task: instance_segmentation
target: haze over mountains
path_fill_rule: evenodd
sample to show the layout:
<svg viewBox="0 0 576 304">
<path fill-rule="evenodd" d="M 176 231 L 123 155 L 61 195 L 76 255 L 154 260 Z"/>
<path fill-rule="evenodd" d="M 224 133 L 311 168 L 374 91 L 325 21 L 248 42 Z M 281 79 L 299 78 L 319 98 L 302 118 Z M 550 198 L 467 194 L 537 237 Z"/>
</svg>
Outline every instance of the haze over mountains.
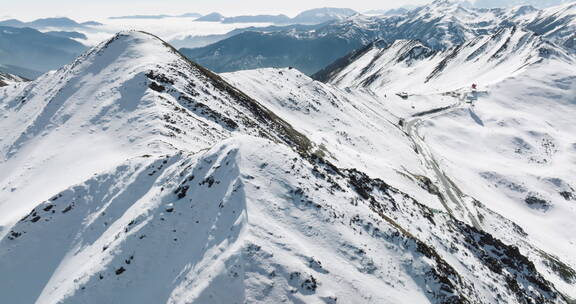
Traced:
<svg viewBox="0 0 576 304">
<path fill-rule="evenodd" d="M 265 67 L 280 67 L 293 66 L 306 73 L 311 74 L 348 53 L 375 40 L 383 39 L 387 44 L 399 39 L 410 39 L 419 40 L 434 50 L 444 50 L 462 44 L 475 37 L 498 32 L 504 26 L 509 27 L 513 26 L 522 27 L 546 37 L 549 41 L 566 46 L 569 51 L 574 51 L 576 27 L 574 20 L 576 9 L 573 4 L 541 10 L 529 7 L 524 7 L 509 9 L 483 9 L 467 8 L 458 3 L 446 1 L 437 1 L 431 5 L 418 8 L 400 15 L 384 16 L 370 16 L 357 15 L 339 22 L 332 22 L 313 30 L 293 28 L 271 32 L 254 30 L 238 34 L 202 48 L 190 49 L 182 49 L 183 54 L 217 72 L 222 72 Z"/>
<path fill-rule="evenodd" d="M 125 28 L 123 24 L 114 28 L 96 21 L 77 22 L 69 18 L 58 17 L 56 18 L 44 18 L 26 22 L 15 19 L 1 20 L 0 24 L 3 28 L 0 39 L 4 39 L 8 35 L 14 35 L 9 38 L 17 43 L 0 42 L 0 64 L 9 65 L 2 70 L 20 74 L 23 76 L 32 79 L 47 71 L 55 69 L 69 62 L 83 51 L 92 43 L 110 35 L 118 28 Z M 293 18 L 289 18 L 283 15 L 275 16 L 249 16 L 225 17 L 216 13 L 204 16 L 194 13 L 189 13 L 178 15 L 140 15 L 112 17 L 108 20 L 113 22 L 124 21 L 162 21 L 168 19 L 180 19 L 179 23 L 194 20 L 198 22 L 217 22 L 225 24 L 231 24 L 231 28 L 244 24 L 248 26 L 252 24 L 317 24 L 332 20 L 340 20 L 357 13 L 349 9 L 323 8 L 306 11 Z M 189 38 L 179 38 L 175 43 L 179 46 L 198 45 L 198 41 L 203 45 L 223 39 L 223 35 L 217 35 L 213 37 L 194 37 L 191 42 Z M 54 37 L 65 38 L 54 41 Z M 226 35 L 232 36 L 234 31 Z M 183 25 L 179 27 L 185 28 L 187 26 Z M 161 23 L 158 27 L 163 27 Z"/>
<path fill-rule="evenodd" d="M 475 6 L 481 8 L 509 7 L 519 6 L 524 5 L 530 5 L 539 8 L 545 8 L 559 5 L 571 2 L 571 0 L 477 0 L 472 4 Z"/>
<path fill-rule="evenodd" d="M 118 25 L 112 26 L 91 21 L 82 23 L 66 18 L 46 18 L 28 22 L 23 22 L 15 19 L 0 21 L 0 25 L 19 28 L 31 27 L 50 35 L 70 39 L 69 46 L 76 42 L 90 46 L 121 29 L 143 26 L 147 31 L 156 32 L 177 47 L 190 58 L 217 72 L 266 67 L 295 67 L 311 75 L 337 59 L 358 48 L 379 38 L 388 39 L 388 43 L 396 39 L 414 38 L 426 40 L 426 44 L 435 49 L 440 49 L 448 46 L 429 38 L 437 34 L 455 35 L 451 45 L 461 43 L 471 35 L 483 34 L 496 31 L 501 22 L 510 22 L 549 37 L 551 41 L 573 48 L 576 44 L 573 32 L 576 26 L 569 24 L 574 12 L 570 5 L 564 6 L 563 12 L 556 12 L 551 9 L 540 10 L 530 7 L 511 9 L 498 8 L 485 11 L 473 8 L 465 2 L 459 2 L 452 5 L 391 10 L 380 15 L 369 17 L 348 9 L 325 8 L 306 11 L 293 18 L 282 15 L 269 15 L 226 17 L 216 13 L 200 17 L 194 13 L 175 15 L 149 15 L 114 17 L 108 20 Z M 0 56 L 0 63 L 14 67 L 11 71 L 24 70 L 27 78 L 35 78 L 40 74 L 68 62 L 78 54 L 77 46 L 65 50 L 70 56 L 63 55 L 59 49 L 55 53 L 44 51 L 30 58 L 28 63 L 20 66 L 10 61 L 10 55 Z M 429 13 L 440 18 L 456 13 L 456 9 L 461 9 L 462 17 L 451 21 L 447 16 L 442 19 L 426 19 L 425 14 Z M 234 30 L 221 30 L 216 34 L 209 34 L 213 24 Z M 412 37 L 410 31 L 418 27 L 412 22 L 419 23 L 420 33 Z M 486 19 L 485 23 L 473 24 L 476 17 Z M 190 28 L 206 28 L 208 32 L 198 29 L 189 35 Z M 455 28 L 449 31 L 442 29 L 443 25 Z M 555 13 L 562 14 L 564 18 L 554 18 Z M 194 23 L 189 26 L 184 25 L 189 21 Z M 167 27 L 163 24 L 177 25 Z M 550 23 L 554 19 L 558 24 Z"/>
<path fill-rule="evenodd" d="M 130 16 L 112 17 L 109 19 L 161 19 L 173 17 L 186 17 L 195 18 L 196 21 L 209 22 L 238 23 L 261 23 L 284 24 L 317 24 L 329 21 L 342 19 L 357 14 L 357 12 L 351 9 L 341 8 L 320 8 L 304 11 L 293 18 L 291 18 L 283 14 L 271 15 L 246 15 L 227 17 L 217 12 L 210 13 L 205 15 L 194 13 L 174 16 L 170 15 L 138 15 Z"/>
<path fill-rule="evenodd" d="M 70 31 L 93 35 L 89 30 L 43 29 L 0 27 L 0 59 L 9 49 L 11 58 L 0 63 L 0 186 L 0 303 L 333 303 L 465 303 L 572 304 L 576 299 L 576 97 L 575 2 L 540 10 L 530 7 L 483 9 L 442 0 L 415 9 L 376 16 L 356 15 L 319 24 L 269 25 L 238 29 L 222 40 L 203 48 L 179 50 L 153 33 L 124 30 L 87 49 Z M 76 50 L 80 55 L 31 81 L 3 69 L 11 64 L 26 64 L 39 48 L 44 56 Z M 173 17 L 120 19 L 113 22 L 182 22 L 192 18 Z M 228 26 L 219 21 L 199 21 L 196 25 Z"/>
<path fill-rule="evenodd" d="M 69 18 L 61 17 L 59 18 L 43 18 L 28 22 L 23 22 L 16 19 L 12 19 L 0 21 L 0 25 L 5 26 L 22 28 L 24 27 L 37 28 L 47 28 L 51 27 L 62 28 L 82 28 L 88 26 L 97 26 L 102 24 L 94 21 L 90 21 L 79 23 Z"/>
<path fill-rule="evenodd" d="M 87 49 L 84 45 L 74 40 L 56 35 L 45 34 L 37 30 L 27 27 L 19 28 L 0 26 L 0 65 L 6 65 L 13 66 L 13 73 L 23 72 L 21 76 L 29 78 L 35 78 L 44 72 L 58 68 L 65 64 L 69 63 L 76 57 Z"/>
<path fill-rule="evenodd" d="M 198 18 L 202 17 L 202 15 L 197 13 L 184 13 L 186 14 L 176 15 L 167 15 L 163 14 L 159 15 L 135 15 L 121 16 L 109 17 L 109 19 L 154 19 L 177 18 Z"/>
</svg>

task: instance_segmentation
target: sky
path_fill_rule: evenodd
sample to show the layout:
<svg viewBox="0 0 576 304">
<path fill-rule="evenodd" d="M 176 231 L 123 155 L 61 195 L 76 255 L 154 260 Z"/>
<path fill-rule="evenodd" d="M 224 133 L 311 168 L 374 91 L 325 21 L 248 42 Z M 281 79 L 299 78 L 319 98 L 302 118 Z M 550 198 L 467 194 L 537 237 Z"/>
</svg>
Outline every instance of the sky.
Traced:
<svg viewBox="0 0 576 304">
<path fill-rule="evenodd" d="M 111 16 L 145 14 L 178 14 L 195 12 L 205 14 L 216 11 L 228 16 L 233 16 L 245 14 L 285 14 L 292 16 L 303 10 L 320 7 L 347 7 L 360 11 L 395 8 L 405 5 L 416 5 L 430 2 L 426 0 L 297 0 L 95 0 L 0 0 L 0 19 L 15 18 L 27 21 L 35 18 L 63 16 L 75 18 L 81 21 L 104 19 Z"/>
</svg>

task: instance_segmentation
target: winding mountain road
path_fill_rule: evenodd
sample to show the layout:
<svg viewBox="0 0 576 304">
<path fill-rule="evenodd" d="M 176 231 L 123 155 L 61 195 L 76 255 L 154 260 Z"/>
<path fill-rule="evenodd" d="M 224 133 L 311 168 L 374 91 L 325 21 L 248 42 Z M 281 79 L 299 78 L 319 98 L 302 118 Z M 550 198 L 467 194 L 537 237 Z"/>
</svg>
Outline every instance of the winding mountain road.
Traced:
<svg viewBox="0 0 576 304">
<path fill-rule="evenodd" d="M 457 102 L 452 105 L 415 114 L 404 120 L 404 130 L 409 136 L 413 142 L 417 151 L 422 157 L 427 167 L 435 175 L 440 194 L 439 195 L 440 200 L 446 210 L 450 215 L 466 222 L 471 223 L 476 229 L 482 230 L 480 222 L 474 214 L 469 209 L 464 200 L 465 195 L 446 174 L 440 167 L 431 150 L 422 137 L 419 135 L 418 130 L 422 122 L 445 114 L 457 109 L 462 108 L 466 103 L 467 93 L 457 95 Z M 467 216 L 470 221 L 465 221 Z"/>
</svg>

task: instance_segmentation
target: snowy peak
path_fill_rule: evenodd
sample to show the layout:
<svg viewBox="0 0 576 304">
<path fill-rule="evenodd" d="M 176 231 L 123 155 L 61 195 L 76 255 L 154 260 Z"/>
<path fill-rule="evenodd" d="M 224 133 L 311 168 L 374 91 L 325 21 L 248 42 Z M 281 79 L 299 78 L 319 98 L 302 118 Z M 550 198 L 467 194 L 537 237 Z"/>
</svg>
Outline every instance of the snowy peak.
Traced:
<svg viewBox="0 0 576 304">
<path fill-rule="evenodd" d="M 437 0 L 428 5 L 423 6 L 411 11 L 407 15 L 411 18 L 420 18 L 423 20 L 434 20 L 453 21 L 460 19 L 459 21 L 472 21 L 470 17 L 480 17 L 474 10 L 471 10 L 464 6 L 462 2 L 443 0 Z"/>
<path fill-rule="evenodd" d="M 145 32 L 133 31 L 125 31 L 117 34 L 113 37 L 80 57 L 77 61 L 90 61 L 95 57 L 104 55 L 110 62 L 117 60 L 125 60 L 129 58 L 133 60 L 138 60 L 138 62 L 133 62 L 133 65 L 139 68 L 146 64 L 150 64 L 155 63 L 160 64 L 169 62 L 175 58 L 173 56 L 166 58 L 166 54 L 171 52 L 170 47 L 154 36 Z"/>
<path fill-rule="evenodd" d="M 524 16 L 528 14 L 534 13 L 538 11 L 538 9 L 530 5 L 525 5 L 516 7 L 510 9 L 510 13 L 511 13 L 513 17 L 517 17 Z"/>
<path fill-rule="evenodd" d="M 126 119 L 125 123 L 135 131 L 140 139 L 164 137 L 161 141 L 187 149 L 182 143 L 186 142 L 198 148 L 235 131 L 264 135 L 268 138 L 289 143 L 303 151 L 310 144 L 287 124 L 252 99 L 228 84 L 218 76 L 186 59 L 170 46 L 155 36 L 141 32 L 122 32 L 81 56 L 71 64 L 34 82 L 22 92 L 21 99 L 9 101 L 5 104 L 9 109 L 22 113 L 34 107 L 37 117 L 26 115 L 29 125 L 27 137 L 44 129 L 56 129 L 71 121 L 73 117 L 78 123 L 68 126 L 75 127 L 89 122 L 107 130 L 110 124 L 118 124 L 120 120 L 112 118 L 122 112 L 130 112 L 124 118 L 133 115 L 136 120 Z M 196 123 L 189 122 L 191 116 L 197 117 Z M 85 111 L 78 111 L 78 108 L 90 108 Z"/>
<path fill-rule="evenodd" d="M 292 19 L 292 22 L 295 23 L 312 24 L 321 23 L 334 20 L 342 20 L 359 13 L 351 9 L 345 8 L 334 8 L 326 7 L 322 8 L 313 9 L 302 12 Z"/>
<path fill-rule="evenodd" d="M 154 158 L 185 151 L 191 153 L 202 151 L 229 137 L 242 134 L 265 138 L 288 146 L 305 155 L 312 148 L 312 143 L 290 125 L 256 101 L 230 85 L 220 77 L 188 60 L 171 47 L 152 35 L 139 32 L 123 32 L 81 56 L 71 64 L 15 89 L 9 87 L 0 100 L 0 162 L 14 162 L 25 161 L 31 169 L 21 172 L 18 168 L 4 172 L 0 178 L 10 185 L 16 177 L 29 178 L 26 184 L 0 191 L 0 219 L 29 212 L 32 205 L 55 194 L 54 189 L 60 190 L 85 180 L 94 174 L 120 165 L 131 159 L 147 155 Z M 70 173 L 62 174 L 59 179 L 46 181 L 41 178 L 44 169 L 51 167 L 68 168 Z M 22 197 L 28 197 L 25 204 L 21 203 Z"/>
<path fill-rule="evenodd" d="M 576 3 L 568 3 L 566 4 L 545 9 L 536 13 L 533 13 L 531 17 L 526 19 L 524 23 L 527 28 L 532 31 L 559 45 L 561 45 L 572 52 L 576 54 Z"/>
<path fill-rule="evenodd" d="M 464 8 L 461 1 L 441 0 L 436 0 L 431 3 L 428 5 L 426 5 L 419 8 L 428 11 L 454 11 L 459 9 Z"/>
<path fill-rule="evenodd" d="M 384 48 L 375 46 L 368 48 L 348 61 L 346 65 L 336 66 L 317 75 L 317 79 L 342 87 L 363 87 L 378 92 L 391 91 L 449 91 L 467 87 L 472 83 L 487 84 L 497 82 L 521 72 L 533 65 L 549 60 L 571 63 L 575 60 L 561 48 L 544 40 L 540 36 L 517 27 L 503 28 L 493 34 L 479 37 L 466 43 L 441 52 L 437 52 L 417 41 L 399 40 Z"/>
</svg>

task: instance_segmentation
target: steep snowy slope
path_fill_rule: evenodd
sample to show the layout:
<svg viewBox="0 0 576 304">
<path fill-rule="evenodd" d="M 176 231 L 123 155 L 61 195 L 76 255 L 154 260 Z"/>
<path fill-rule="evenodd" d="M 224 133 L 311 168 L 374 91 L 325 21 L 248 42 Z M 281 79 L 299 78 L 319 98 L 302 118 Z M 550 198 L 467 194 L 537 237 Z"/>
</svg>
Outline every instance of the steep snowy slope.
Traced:
<svg viewBox="0 0 576 304">
<path fill-rule="evenodd" d="M 362 91 L 350 92 L 314 80 L 295 69 L 260 69 L 221 74 L 227 81 L 261 102 L 267 107 L 291 123 L 294 127 L 320 146 L 319 153 L 339 167 L 346 168 L 356 168 L 373 177 L 384 179 L 390 184 L 415 197 L 422 203 L 434 208 L 442 208 L 438 199 L 425 185 L 424 172 L 418 156 L 414 151 L 413 145 L 409 138 L 398 125 L 400 117 L 391 113 L 390 109 L 394 109 L 395 105 L 404 103 L 402 99 L 396 96 L 384 99 Z M 421 110 L 427 110 L 440 106 L 450 104 L 451 98 L 437 103 L 429 103 Z"/>
<path fill-rule="evenodd" d="M 307 149 L 308 142 L 272 113 L 224 82 L 217 76 L 189 62 L 171 48 L 152 36 L 135 32 L 117 36 L 79 58 L 72 64 L 63 68 L 3 97 L 0 143 L 3 170 L 0 175 L 3 185 L 0 202 L 0 223 L 4 224 L 7 218 L 27 212 L 37 201 L 53 194 L 54 189 L 77 183 L 91 176 L 96 169 L 113 167 L 131 157 L 141 156 L 143 151 L 154 151 L 157 155 L 172 147 L 202 150 L 237 131 L 289 142 L 303 150 Z M 63 165 L 67 169 L 56 179 L 51 179 L 46 173 Z"/>
<path fill-rule="evenodd" d="M 495 213 L 491 208 L 493 200 L 484 201 L 477 191 L 460 190 L 460 179 L 452 181 L 453 171 L 448 171 L 447 183 L 457 182 L 451 189 L 455 194 L 446 193 L 432 169 L 422 170 L 430 165 L 418 152 L 422 147 L 404 149 L 408 146 L 413 147 L 416 143 L 411 143 L 411 134 L 397 134 L 390 121 L 395 121 L 390 112 L 401 114 L 407 122 L 411 113 L 435 113 L 429 109 L 459 107 L 463 106 L 458 92 L 455 96 L 436 94 L 410 97 L 410 104 L 416 105 L 416 109 L 406 109 L 404 100 L 395 96 L 380 98 L 355 90 L 340 90 L 334 87 L 316 82 L 294 70 L 265 69 L 239 72 L 223 75 L 229 81 L 257 99 L 267 101 L 266 106 L 281 114 L 299 130 L 322 144 L 328 152 L 325 156 L 339 166 L 355 166 L 375 177 L 383 178 L 391 184 L 410 194 L 420 202 L 432 208 L 448 212 L 457 218 L 490 233 L 520 248 L 541 271 L 567 294 L 572 297 L 576 296 L 573 292 L 576 281 L 575 263 L 570 257 L 570 252 L 575 252 L 571 245 L 560 250 L 543 241 L 542 237 L 557 225 L 563 225 L 564 219 L 543 229 L 544 233 L 527 233 L 515 223 L 517 218 L 508 219 L 508 213 Z M 422 192 L 412 179 L 399 179 L 399 172 L 423 182 L 421 186 L 437 196 L 436 200 Z M 459 152 L 456 143 L 452 152 L 464 160 L 467 155 Z M 554 241 L 558 242 L 570 239 L 556 233 Z M 451 128 L 446 128 L 446 134 L 457 133 Z M 452 158 L 442 159 L 442 166 Z M 522 228 L 530 224 L 521 220 Z M 502 208 L 493 208 L 500 212 Z M 419 117 L 424 114 L 414 114 Z M 454 195 L 460 198 L 453 199 Z M 536 229 L 540 227 L 529 226 Z"/>
<path fill-rule="evenodd" d="M 16 83 L 24 82 L 26 81 L 24 78 L 14 75 L 7 73 L 1 72 L 0 70 L 0 87 L 1 87 Z"/>
<path fill-rule="evenodd" d="M 546 38 L 575 52 L 576 52 L 576 3 L 572 2 L 567 4 L 549 8 L 530 15 L 524 23 L 526 28 L 533 31 L 538 34 L 542 35 Z"/>
<path fill-rule="evenodd" d="M 558 47 L 518 28 L 510 28 L 493 35 L 479 38 L 445 52 L 436 52 L 416 41 L 398 41 L 389 47 L 371 45 L 344 58 L 315 76 L 342 88 L 371 90 L 382 96 L 404 91 L 408 92 L 405 103 L 413 106 L 423 99 L 435 105 L 446 95 L 458 97 L 459 102 L 430 111 L 407 111 L 392 104 L 385 109 L 404 118 L 404 129 L 414 140 L 418 150 L 426 159 L 427 167 L 437 176 L 431 180 L 441 189 L 446 188 L 447 197 L 456 197 L 452 201 L 461 202 L 474 225 L 516 244 L 499 225 L 494 226 L 476 209 L 481 205 L 519 225 L 527 233 L 519 246 L 523 248 L 541 248 L 554 255 L 559 264 L 551 268 L 558 276 L 549 278 L 570 297 L 576 297 L 574 285 L 576 281 L 576 251 L 572 221 L 575 211 L 573 201 L 575 171 L 573 118 L 575 114 L 574 94 L 576 85 L 574 57 Z M 469 89 L 472 82 L 480 85 L 480 91 Z M 545 261 L 543 267 L 551 266 L 553 262 Z"/>
<path fill-rule="evenodd" d="M 399 40 L 386 47 L 374 44 L 354 54 L 351 60 L 339 62 L 316 74 L 314 78 L 342 87 L 358 87 L 367 88 L 381 95 L 401 92 L 418 93 L 447 92 L 470 86 L 475 83 L 481 86 L 499 82 L 506 78 L 522 73 L 531 65 L 547 59 L 573 64 L 575 60 L 562 49 L 544 40 L 539 36 L 515 27 L 503 29 L 492 35 L 480 36 L 468 42 L 445 51 L 437 52 L 417 41 Z"/>
<path fill-rule="evenodd" d="M 242 137 L 224 141 L 198 156 L 184 153 L 142 164 L 136 160 L 65 190 L 39 206 L 12 228 L 9 236 L 0 241 L 2 296 L 7 302 L 32 302 L 38 296 L 37 303 L 75 303 L 79 302 L 166 303 L 320 302 L 375 303 L 467 303 L 514 302 L 563 303 L 556 291 L 517 250 L 483 233 L 423 206 L 381 181 L 371 180 L 356 171 L 339 171 L 321 164 L 313 166 L 290 149 L 268 141 Z"/>
<path fill-rule="evenodd" d="M 248 32 L 237 33 L 215 43 L 198 48 L 182 48 L 183 54 L 217 72 L 223 72 L 270 67 L 295 67 L 309 75 L 313 74 L 335 60 L 378 39 L 389 45 L 398 40 L 417 40 L 435 50 L 443 51 L 468 42 L 479 36 L 492 35 L 504 28 L 515 26 L 543 36 L 544 40 L 552 42 L 572 52 L 575 50 L 575 25 L 574 3 L 540 10 L 530 6 L 520 6 L 509 8 L 474 8 L 462 1 L 439 0 L 400 14 L 377 16 L 355 15 L 343 20 L 328 23 L 316 28 L 280 27 L 273 31 L 262 28 L 253 28 Z"/>
<path fill-rule="evenodd" d="M 459 220 L 448 210 L 427 206 L 382 179 L 374 179 L 356 169 L 337 168 L 322 157 L 324 149 L 304 134 L 320 126 L 311 123 L 293 127 L 285 121 L 298 122 L 296 114 L 277 104 L 278 99 L 265 101 L 287 116 L 286 121 L 212 73 L 188 61 L 157 38 L 142 32 L 122 33 L 79 58 L 73 64 L 22 87 L 0 88 L 2 112 L 0 128 L 1 175 L 0 302 L 5 303 L 384 303 L 567 303 L 565 296 L 550 282 L 556 275 L 545 264 L 548 259 L 535 248 L 520 244 L 524 236 L 522 230 L 478 204 L 477 211 L 485 218 L 484 227 L 495 227 L 506 232 L 506 242 Z M 315 104 L 329 110 L 328 115 L 354 125 L 363 118 L 348 117 L 336 110 L 338 106 L 351 111 L 345 92 L 318 83 L 300 91 L 304 98 L 325 95 L 307 91 L 318 89 L 336 96 Z M 366 113 L 364 127 L 380 118 L 383 126 L 366 130 L 388 136 L 400 146 L 394 150 L 409 154 L 405 138 L 383 121 L 393 115 Z M 359 109 L 354 115 L 375 106 L 375 99 L 351 104 Z M 331 138 L 325 142 L 336 149 L 344 148 Z M 343 151 L 343 165 L 354 153 Z M 368 156 L 369 149 L 356 148 Z M 425 202 L 431 197 L 419 194 Z"/>
<path fill-rule="evenodd" d="M 573 268 L 576 263 L 576 230 L 573 224 L 576 213 L 576 142 L 574 120 L 576 116 L 576 68 L 574 64 L 557 64 L 552 63 L 530 67 L 526 72 L 485 88 L 490 94 L 479 97 L 474 108 L 464 107 L 425 123 L 422 128 L 421 134 L 439 160 L 442 166 L 464 192 L 485 203 L 488 207 L 512 220 L 525 230 L 532 242 L 554 254 Z M 555 282 L 556 286 L 566 290 L 575 298 L 574 285 L 566 282 L 575 282 L 574 271 L 567 279 Z"/>
</svg>

